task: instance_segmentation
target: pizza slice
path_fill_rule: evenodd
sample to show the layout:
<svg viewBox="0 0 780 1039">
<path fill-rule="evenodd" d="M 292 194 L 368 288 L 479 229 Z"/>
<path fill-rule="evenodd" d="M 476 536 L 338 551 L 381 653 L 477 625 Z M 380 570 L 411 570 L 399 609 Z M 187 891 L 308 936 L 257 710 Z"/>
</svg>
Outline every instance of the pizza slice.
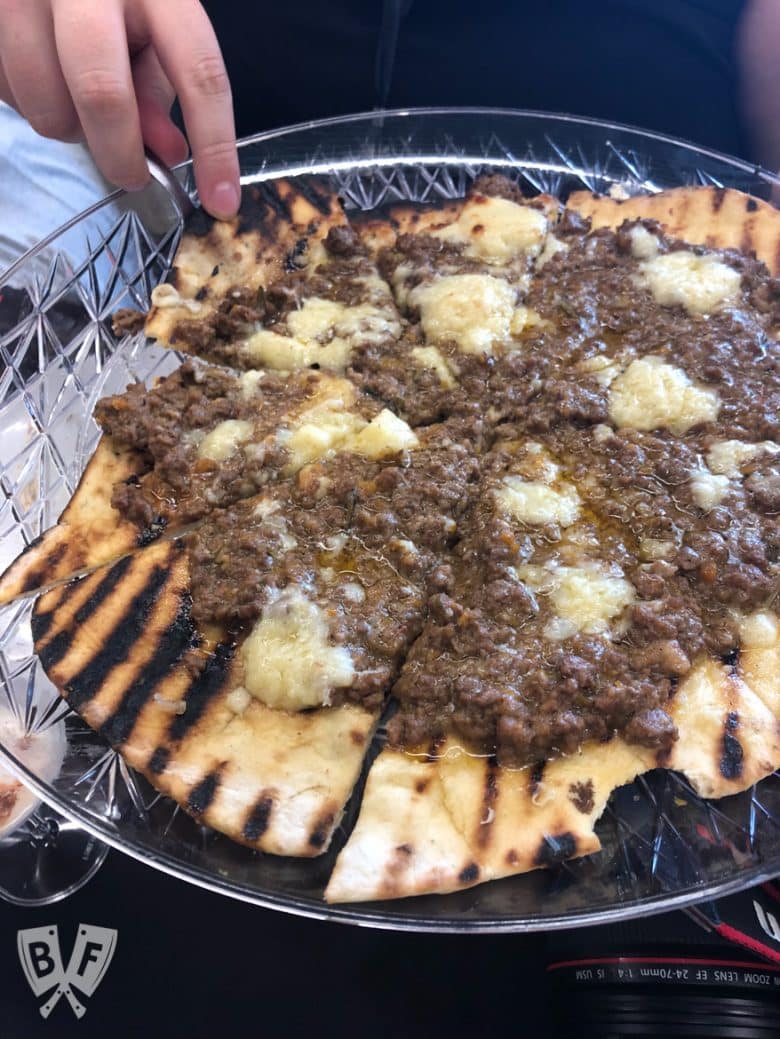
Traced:
<svg viewBox="0 0 780 1039">
<path fill-rule="evenodd" d="M 193 815 L 236 840 L 275 854 L 316 855 L 326 849 L 356 778 L 388 690 L 422 622 L 428 586 L 442 581 L 441 556 L 455 539 L 468 485 L 478 474 L 474 430 L 453 422 L 421 431 L 414 447 L 379 460 L 355 452 L 309 464 L 252 498 L 212 512 L 184 538 L 158 542 L 39 597 L 32 621 L 35 648 L 46 672 L 74 709 L 136 768 Z"/>
<path fill-rule="evenodd" d="M 778 671 L 779 620 L 768 605 L 776 578 L 777 518 L 755 496 L 774 454 L 761 447 L 742 454 L 721 499 L 707 494 L 700 464 L 706 444 L 713 469 L 723 468 L 733 451 L 703 432 L 691 442 L 672 433 L 558 427 L 541 443 L 505 434 L 485 459 L 477 502 L 464 519 L 448 586 L 429 600 L 429 614 L 421 636 L 410 650 L 394 692 L 400 706 L 388 725 L 389 744 L 373 765 L 356 827 L 337 863 L 325 897 L 332 901 L 359 900 L 449 890 L 545 865 L 598 849 L 594 826 L 614 788 L 657 766 L 683 771 L 701 796 L 720 797 L 745 789 L 780 765 Z"/>
<path fill-rule="evenodd" d="M 172 282 L 153 290 L 153 307 L 146 324 L 146 334 L 181 351 L 240 369 L 265 368 L 286 371 L 314 368 L 343 373 L 356 348 L 368 346 L 381 350 L 401 334 L 401 323 L 389 289 L 361 241 L 349 225 L 337 198 L 321 186 L 304 180 L 261 185 L 245 191 L 239 215 L 231 224 L 213 224 L 205 237 L 194 229 L 187 231 L 176 257 Z M 264 200 L 271 191 L 283 198 L 283 205 L 259 207 L 252 203 L 254 191 Z"/>
<path fill-rule="evenodd" d="M 324 182 L 308 177 L 261 182 L 243 186 L 239 214 L 231 221 L 217 221 L 198 208 L 187 220 L 169 280 L 152 291 L 152 307 L 146 319 L 145 334 L 166 346 L 175 346 L 179 351 L 199 353 L 199 343 L 193 329 L 199 324 L 209 328 L 217 324 L 228 339 L 230 327 L 244 331 L 240 308 L 252 306 L 257 294 L 287 270 L 303 265 L 332 227 L 343 226 L 344 216 L 337 196 Z M 180 335 L 180 325 L 190 334 Z"/>
<path fill-rule="evenodd" d="M 378 458 L 401 451 L 416 441 L 408 425 L 345 379 L 312 370 L 286 376 L 251 370 L 239 375 L 229 370 L 188 362 L 150 389 L 136 383 L 124 393 L 98 401 L 95 418 L 105 432 L 72 500 L 59 523 L 21 556 L 0 580 L 0 601 L 34 590 L 86 568 L 97 566 L 196 520 L 213 509 L 256 494 L 264 485 L 292 474 L 307 463 L 348 450 Z"/>
</svg>

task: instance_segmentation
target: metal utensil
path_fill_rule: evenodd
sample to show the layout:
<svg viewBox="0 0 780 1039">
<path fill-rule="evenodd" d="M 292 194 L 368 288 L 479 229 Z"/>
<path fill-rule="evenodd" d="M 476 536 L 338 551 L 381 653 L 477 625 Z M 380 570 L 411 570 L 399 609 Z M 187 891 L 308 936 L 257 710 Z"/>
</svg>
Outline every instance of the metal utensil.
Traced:
<svg viewBox="0 0 780 1039">
<path fill-rule="evenodd" d="M 157 156 L 147 148 L 145 153 L 148 167 L 151 175 L 169 194 L 180 212 L 183 219 L 187 218 L 196 208 L 190 196 L 174 172 Z"/>
</svg>

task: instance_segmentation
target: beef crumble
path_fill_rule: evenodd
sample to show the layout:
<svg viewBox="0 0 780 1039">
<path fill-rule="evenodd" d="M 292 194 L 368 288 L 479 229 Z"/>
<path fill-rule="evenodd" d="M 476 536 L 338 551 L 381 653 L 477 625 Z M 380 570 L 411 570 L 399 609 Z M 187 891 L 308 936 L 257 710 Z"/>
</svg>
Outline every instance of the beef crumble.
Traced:
<svg viewBox="0 0 780 1039">
<path fill-rule="evenodd" d="M 280 480 L 285 456 L 271 461 L 287 533 L 243 503 L 221 511 L 206 502 L 207 519 L 192 537 L 194 611 L 202 624 L 215 619 L 242 632 L 281 588 L 307 585 L 335 603 L 348 640 L 368 651 L 350 625 L 370 617 L 385 661 L 368 684 L 338 695 L 376 704 L 409 650 L 393 691 L 400 705 L 388 732 L 394 746 L 418 746 L 447 733 L 470 749 L 518 766 L 615 734 L 663 753 L 677 736 L 667 709 L 678 685 L 705 654 L 728 659 L 740 645 L 740 621 L 773 601 L 780 553 L 780 354 L 775 336 L 780 322 L 780 283 L 753 259 L 734 252 L 699 249 L 668 238 L 647 220 L 593 233 L 576 214 L 565 212 L 553 232 L 559 246 L 539 264 L 521 303 L 529 319 L 493 352 L 471 354 L 446 341 L 429 342 L 409 292 L 424 281 L 457 273 L 520 279 L 521 269 L 489 270 L 460 244 L 426 233 L 402 235 L 378 262 L 409 322 L 399 337 L 355 344 L 347 372 L 352 383 L 416 427 L 421 447 L 381 464 L 349 454 L 307 466 L 294 479 Z M 236 290 L 213 319 L 189 322 L 197 350 L 242 367 L 234 344 L 255 327 L 284 330 L 286 318 L 309 294 L 355 306 L 365 301 L 363 278 L 377 273 L 352 229 L 336 228 L 326 242 L 327 261 L 310 271 L 292 270 L 260 295 Z M 690 309 L 674 295 L 660 302 L 641 272 L 649 257 L 682 254 L 713 259 L 735 274 L 737 289 L 722 303 Z M 173 400 L 166 420 L 150 419 L 140 390 L 129 408 L 104 407 L 103 428 L 156 457 L 171 437 L 165 472 L 181 481 L 182 464 L 174 443 L 177 411 L 196 429 L 196 404 Z M 321 584 L 322 559 L 313 548 L 339 532 L 353 539 L 343 567 L 377 567 L 378 593 L 358 608 Z M 649 361 L 663 373 L 660 399 L 624 417 L 615 402 L 633 364 Z M 554 492 L 550 518 L 522 516 L 523 482 Z M 231 419 L 244 415 L 215 373 L 204 409 Z M 242 457 L 218 479 L 254 494 L 261 488 Z M 385 566 L 414 591 L 412 611 L 399 619 L 391 602 L 400 585 L 387 584 Z M 499 178 L 483 180 L 477 190 L 519 202 L 518 189 Z M 600 615 L 566 600 L 588 589 L 607 603 Z M 131 514 L 139 495 L 133 488 L 117 490 L 114 504 Z M 496 495 L 508 486 L 516 492 L 515 515 Z"/>
</svg>

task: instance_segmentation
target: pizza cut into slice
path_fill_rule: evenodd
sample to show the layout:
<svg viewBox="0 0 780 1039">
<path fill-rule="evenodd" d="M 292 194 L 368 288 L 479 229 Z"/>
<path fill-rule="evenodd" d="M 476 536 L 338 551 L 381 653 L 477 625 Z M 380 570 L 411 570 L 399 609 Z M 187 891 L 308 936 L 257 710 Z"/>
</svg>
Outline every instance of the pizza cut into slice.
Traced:
<svg viewBox="0 0 780 1039">
<path fill-rule="evenodd" d="M 287 216 L 246 203 L 233 223 L 215 224 L 205 238 L 193 232 L 186 233 L 176 257 L 172 282 L 155 289 L 145 333 L 176 349 L 240 369 L 262 368 L 289 371 L 312 367 L 342 373 L 348 366 L 354 351 L 362 347 L 385 348 L 401 334 L 401 322 L 391 294 L 364 245 L 348 223 L 337 198 L 319 184 L 303 193 L 298 182 L 280 182 L 291 193 L 285 200 Z M 253 190 L 271 192 L 271 184 L 249 190 Z M 218 272 L 214 278 L 205 278 L 206 270 Z"/>
<path fill-rule="evenodd" d="M 476 480 L 478 465 L 473 430 L 452 422 L 421 431 L 415 445 L 379 460 L 355 452 L 310 464 L 256 496 L 210 514 L 184 538 L 158 542 L 42 595 L 36 603 L 32 624 L 36 651 L 48 676 L 79 714 L 157 787 L 199 819 L 239 841 L 275 854 L 316 855 L 326 849 L 356 777 L 389 689 L 408 647 L 421 629 L 428 586 L 440 582 L 442 553 L 454 542 L 469 483 Z"/>
<path fill-rule="evenodd" d="M 561 429 L 541 443 L 524 438 L 500 440 L 484 461 L 478 500 L 463 521 L 448 586 L 430 598 L 428 618 L 394 688 L 399 708 L 388 724 L 389 744 L 372 767 L 355 830 L 337 862 L 326 896 L 331 901 L 370 899 L 451 890 L 588 853 L 599 847 L 594 825 L 613 789 L 656 766 L 684 772 L 700 796 L 722 797 L 745 789 L 780 765 L 777 617 L 766 605 L 776 581 L 776 519 L 753 495 L 749 470 L 762 471 L 759 450 L 733 479 L 721 508 L 704 493 L 698 467 L 708 434 L 691 443 L 669 434 L 620 431 Z M 711 446 L 711 462 L 731 453 L 719 443 Z"/>
<path fill-rule="evenodd" d="M 187 219 L 168 282 L 153 289 L 152 306 L 145 321 L 145 334 L 165 346 L 175 346 L 180 352 L 208 352 L 209 337 L 217 325 L 226 339 L 243 333 L 252 316 L 250 312 L 257 298 L 262 299 L 263 289 L 286 271 L 305 264 L 332 227 L 343 226 L 344 216 L 338 197 L 325 182 L 310 177 L 260 182 L 243 186 L 239 213 L 230 221 L 215 220 L 199 208 Z M 199 324 L 203 329 L 200 340 L 195 332 Z"/>
<path fill-rule="evenodd" d="M 189 361 L 150 389 L 136 383 L 124 393 L 98 401 L 95 418 L 105 432 L 68 508 L 57 525 L 28 549 L 0 579 L 0 601 L 43 587 L 83 569 L 96 566 L 195 521 L 212 510 L 256 494 L 266 484 L 287 477 L 308 463 L 350 450 L 375 459 L 402 451 L 416 440 L 408 425 L 345 379 L 315 371 L 305 371 L 284 377 L 263 370 L 238 373 Z"/>
</svg>

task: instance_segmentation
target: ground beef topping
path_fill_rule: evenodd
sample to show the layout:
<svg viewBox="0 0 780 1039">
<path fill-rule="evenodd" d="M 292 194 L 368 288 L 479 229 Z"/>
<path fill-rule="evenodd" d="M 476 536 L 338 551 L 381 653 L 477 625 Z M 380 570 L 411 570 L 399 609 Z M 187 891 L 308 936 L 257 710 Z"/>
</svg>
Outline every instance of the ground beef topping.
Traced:
<svg viewBox="0 0 780 1039">
<path fill-rule="evenodd" d="M 194 617 L 203 625 L 218 621 L 252 646 L 305 620 L 332 669 L 327 702 L 379 703 L 391 682 L 399 706 L 388 728 L 392 745 L 413 748 L 450 734 L 470 750 L 518 767 L 616 735 L 664 754 L 677 736 L 669 708 L 678 687 L 705 656 L 733 661 L 749 618 L 772 605 L 780 562 L 780 284 L 752 257 L 675 242 L 648 220 L 594 233 L 578 215 L 526 204 L 518 189 L 503 178 L 482 178 L 465 204 L 431 220 L 422 209 L 374 263 L 352 228 L 335 228 L 309 266 L 291 269 L 261 293 L 236 288 L 207 320 L 183 322 L 178 329 L 189 349 L 238 367 L 336 367 L 354 396 L 335 424 L 312 421 L 303 436 L 299 416 L 323 388 L 322 374 L 234 374 L 188 365 L 151 393 L 135 388 L 100 405 L 97 418 L 107 433 L 149 455 L 150 475 L 114 491 L 114 505 L 142 525 L 166 515 L 207 517 L 189 537 Z M 224 456 L 201 448 L 219 424 L 236 442 Z"/>
</svg>

